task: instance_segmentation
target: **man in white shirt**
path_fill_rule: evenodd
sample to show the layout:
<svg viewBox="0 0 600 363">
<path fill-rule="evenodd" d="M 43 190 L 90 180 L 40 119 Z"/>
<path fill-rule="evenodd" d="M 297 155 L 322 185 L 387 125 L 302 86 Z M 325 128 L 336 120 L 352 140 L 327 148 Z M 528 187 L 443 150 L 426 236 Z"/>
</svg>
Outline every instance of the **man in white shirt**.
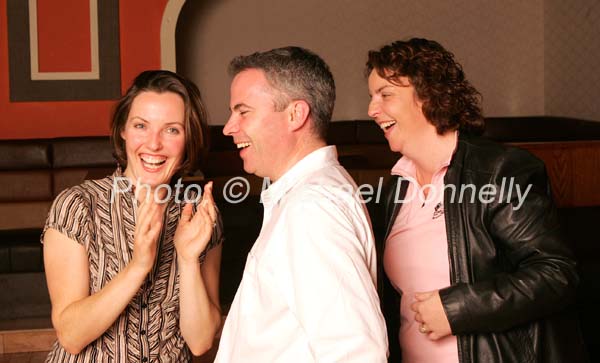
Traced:
<svg viewBox="0 0 600 363">
<path fill-rule="evenodd" d="M 367 212 L 353 180 L 338 162 L 335 146 L 327 146 L 325 138 L 335 99 L 334 80 L 325 62 L 313 52 L 297 47 L 287 47 L 235 58 L 229 66 L 233 78 L 230 91 L 231 115 L 222 132 L 232 137 L 240 152 L 245 171 L 271 180 L 272 185 L 260 195 L 264 206 L 264 219 L 260 234 L 248 256 L 243 276 L 224 326 L 216 359 L 218 363 L 243 362 L 355 362 L 368 363 L 385 362 L 387 353 L 387 335 L 376 289 L 376 257 L 374 241 Z"/>
</svg>

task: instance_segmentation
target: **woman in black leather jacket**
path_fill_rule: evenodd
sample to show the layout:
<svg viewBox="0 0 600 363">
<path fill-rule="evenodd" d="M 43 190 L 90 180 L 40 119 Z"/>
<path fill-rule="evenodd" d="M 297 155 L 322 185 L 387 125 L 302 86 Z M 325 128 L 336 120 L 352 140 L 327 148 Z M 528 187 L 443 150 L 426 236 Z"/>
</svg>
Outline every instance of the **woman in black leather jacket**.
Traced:
<svg viewBox="0 0 600 363">
<path fill-rule="evenodd" d="M 390 339 L 390 362 L 422 362 L 578 362 L 587 360 L 576 318 L 572 310 L 578 279 L 572 254 L 561 238 L 544 164 L 526 151 L 497 144 L 478 138 L 484 126 L 479 94 L 465 78 L 461 67 L 450 53 L 437 42 L 423 39 L 395 42 L 369 54 L 367 69 L 370 97 L 369 114 L 382 129 L 392 150 L 404 155 L 392 169 L 393 178 L 385 204 L 386 231 L 380 259 L 387 275 L 380 291 Z"/>
</svg>

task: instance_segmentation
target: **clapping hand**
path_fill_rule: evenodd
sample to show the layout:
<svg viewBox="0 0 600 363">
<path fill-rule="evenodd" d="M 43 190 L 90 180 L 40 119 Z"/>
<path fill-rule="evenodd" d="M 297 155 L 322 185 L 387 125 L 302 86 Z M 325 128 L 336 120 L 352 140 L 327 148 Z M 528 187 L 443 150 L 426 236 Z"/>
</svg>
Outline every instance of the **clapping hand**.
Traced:
<svg viewBox="0 0 600 363">
<path fill-rule="evenodd" d="M 147 193 L 145 198 L 138 207 L 136 214 L 136 222 L 134 236 L 134 242 L 132 264 L 141 268 L 144 272 L 148 273 L 154 265 L 157 252 L 157 241 L 163 225 L 163 219 L 165 208 L 165 203 L 160 203 L 153 199 L 152 193 Z"/>
<path fill-rule="evenodd" d="M 204 187 L 201 203 L 199 203 L 195 214 L 193 214 L 192 205 L 188 203 L 184 207 L 181 216 L 174 238 L 174 244 L 180 261 L 187 263 L 198 263 L 199 256 L 205 249 L 211 237 L 217 216 L 215 204 L 212 195 L 212 182 L 208 182 Z"/>
</svg>

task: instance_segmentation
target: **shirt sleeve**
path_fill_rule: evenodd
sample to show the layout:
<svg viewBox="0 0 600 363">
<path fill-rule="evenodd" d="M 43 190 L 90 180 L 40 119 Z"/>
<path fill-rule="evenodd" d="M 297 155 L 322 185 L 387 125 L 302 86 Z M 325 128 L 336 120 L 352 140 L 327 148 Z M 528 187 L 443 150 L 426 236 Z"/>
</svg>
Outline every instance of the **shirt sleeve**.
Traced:
<svg viewBox="0 0 600 363">
<path fill-rule="evenodd" d="M 387 353 L 387 337 L 385 323 L 379 307 L 379 301 L 370 268 L 371 262 L 369 257 L 373 249 L 372 238 L 368 241 L 364 237 L 365 233 L 371 233 L 369 224 L 354 211 L 347 209 L 343 205 L 318 194 L 304 195 L 302 199 L 290 203 L 285 208 L 283 219 L 287 222 L 284 246 L 283 279 L 290 309 L 304 330 L 316 362 L 385 362 Z"/>
<path fill-rule="evenodd" d="M 74 187 L 63 191 L 55 199 L 51 207 L 44 227 L 40 238 L 42 242 L 46 231 L 50 228 L 54 229 L 82 245 L 88 246 L 91 238 L 91 227 L 92 221 L 90 215 L 90 207 L 89 200 L 86 200 L 81 190 Z"/>
</svg>

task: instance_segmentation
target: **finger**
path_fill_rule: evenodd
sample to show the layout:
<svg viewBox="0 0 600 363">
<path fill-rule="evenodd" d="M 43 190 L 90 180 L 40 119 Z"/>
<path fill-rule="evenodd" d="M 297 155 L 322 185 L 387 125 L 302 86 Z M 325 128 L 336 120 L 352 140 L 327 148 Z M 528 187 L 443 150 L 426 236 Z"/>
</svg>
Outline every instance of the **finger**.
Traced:
<svg viewBox="0 0 600 363">
<path fill-rule="evenodd" d="M 149 203 L 147 203 L 146 199 L 142 199 L 136 209 L 136 219 L 138 223 L 139 223 L 145 214 L 148 207 Z M 137 200 L 134 202 L 137 203 Z"/>
<path fill-rule="evenodd" d="M 163 215 L 161 212 L 160 208 L 156 208 L 152 217 L 150 225 L 148 229 L 148 236 L 151 241 L 149 242 L 155 242 L 158 235 L 162 228 L 163 220 Z"/>
<path fill-rule="evenodd" d="M 201 202 L 198 204 L 202 206 L 207 205 L 213 201 L 212 194 L 212 182 L 210 182 L 205 185 L 203 189 Z"/>
<path fill-rule="evenodd" d="M 427 334 L 428 339 L 434 341 L 436 341 L 440 339 L 440 337 L 437 333 L 432 331 Z"/>
<path fill-rule="evenodd" d="M 207 232 L 209 236 L 211 235 L 214 228 L 214 222 L 211 218 L 207 211 L 202 208 L 200 208 L 197 213 L 199 216 L 198 218 L 202 220 L 198 222 L 201 223 L 202 232 L 203 231 Z"/>
<path fill-rule="evenodd" d="M 137 221 L 141 223 L 141 222 L 145 221 L 146 218 L 152 215 L 152 211 L 156 204 L 153 198 L 152 197 L 150 192 L 147 192 L 144 197 L 141 201 L 138 209 L 137 210 Z"/>
<path fill-rule="evenodd" d="M 191 203 L 186 203 L 183 208 L 182 211 L 179 224 L 188 222 L 192 219 L 193 211 L 193 207 Z"/>
<path fill-rule="evenodd" d="M 418 312 L 418 308 L 420 304 L 419 302 L 415 302 L 411 304 L 410 309 L 415 312 Z"/>
<path fill-rule="evenodd" d="M 217 217 L 216 205 L 215 204 L 212 192 L 213 192 L 213 183 L 212 181 L 206 184 L 204 190 L 204 192 L 203 201 L 205 197 L 206 199 L 206 208 L 210 216 L 211 220 L 213 223 L 216 221 Z"/>
<path fill-rule="evenodd" d="M 162 218 L 156 218 L 153 222 L 149 229 L 148 235 L 149 235 L 151 242 L 155 242 L 159 234 L 162 229 Z"/>
<path fill-rule="evenodd" d="M 414 318 L 415 320 L 416 321 L 420 323 L 424 323 L 424 322 L 420 313 L 416 313 Z"/>
<path fill-rule="evenodd" d="M 217 216 L 216 208 L 214 204 L 210 203 L 211 204 L 204 205 L 200 208 L 198 208 L 202 210 L 206 213 L 206 217 L 210 223 L 210 224 L 214 226 L 215 222 L 216 222 Z"/>
<path fill-rule="evenodd" d="M 169 188 L 160 188 L 154 192 L 154 199 L 157 201 L 159 201 L 160 199 L 161 203 L 160 204 L 168 202 L 165 200 L 167 196 L 167 189 Z"/>
<path fill-rule="evenodd" d="M 202 223 L 208 225 L 212 225 L 212 222 L 209 214 L 205 207 L 203 206 L 204 207 L 197 208 L 196 214 L 192 217 L 196 222 L 197 223 Z"/>
<path fill-rule="evenodd" d="M 149 228 L 149 222 L 152 216 L 152 205 L 144 200 L 140 209 L 139 207 L 135 217 L 136 219 L 136 233 L 145 233 Z"/>
<path fill-rule="evenodd" d="M 154 226 L 158 224 L 161 228 L 165 209 L 165 206 L 157 203 L 153 201 L 150 201 L 142 222 L 141 222 L 141 232 L 148 232 L 153 229 Z"/>
<path fill-rule="evenodd" d="M 213 183 L 214 182 L 210 181 L 204 186 L 204 193 L 203 198 L 206 197 L 210 197 L 211 200 L 212 198 Z"/>
<path fill-rule="evenodd" d="M 428 292 L 419 292 L 414 295 L 416 300 L 421 301 L 427 300 L 427 299 L 433 295 L 433 293 L 432 291 L 428 291 Z"/>
</svg>

